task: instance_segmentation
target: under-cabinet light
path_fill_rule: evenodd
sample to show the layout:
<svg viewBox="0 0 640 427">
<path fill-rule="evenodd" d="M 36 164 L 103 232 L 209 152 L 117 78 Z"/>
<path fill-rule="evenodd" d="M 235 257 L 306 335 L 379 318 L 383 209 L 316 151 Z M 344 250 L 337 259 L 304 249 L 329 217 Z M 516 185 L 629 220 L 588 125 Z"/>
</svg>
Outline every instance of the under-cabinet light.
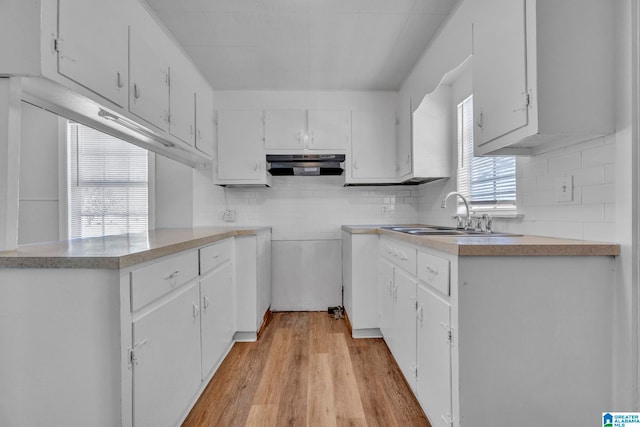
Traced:
<svg viewBox="0 0 640 427">
<path fill-rule="evenodd" d="M 175 146 L 175 144 L 171 142 L 160 139 L 151 131 L 142 126 L 137 123 L 123 117 L 121 117 L 110 112 L 102 109 L 100 109 L 98 115 L 102 118 L 115 122 L 128 129 L 136 132 L 153 141 L 161 144 L 166 147 L 171 148 Z"/>
</svg>

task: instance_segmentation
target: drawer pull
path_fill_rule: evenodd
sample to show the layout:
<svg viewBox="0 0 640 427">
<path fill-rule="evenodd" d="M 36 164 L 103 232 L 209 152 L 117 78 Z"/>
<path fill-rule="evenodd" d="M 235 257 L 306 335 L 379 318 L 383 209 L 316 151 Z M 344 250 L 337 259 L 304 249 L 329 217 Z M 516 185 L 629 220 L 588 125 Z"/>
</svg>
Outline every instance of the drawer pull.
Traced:
<svg viewBox="0 0 640 427">
<path fill-rule="evenodd" d="M 175 278 L 180 274 L 180 270 L 177 270 L 164 277 L 165 280 L 171 280 Z"/>
<path fill-rule="evenodd" d="M 439 273 L 438 271 L 433 269 L 428 266 L 427 265 L 426 269 L 429 274 L 433 277 L 437 276 Z"/>
</svg>

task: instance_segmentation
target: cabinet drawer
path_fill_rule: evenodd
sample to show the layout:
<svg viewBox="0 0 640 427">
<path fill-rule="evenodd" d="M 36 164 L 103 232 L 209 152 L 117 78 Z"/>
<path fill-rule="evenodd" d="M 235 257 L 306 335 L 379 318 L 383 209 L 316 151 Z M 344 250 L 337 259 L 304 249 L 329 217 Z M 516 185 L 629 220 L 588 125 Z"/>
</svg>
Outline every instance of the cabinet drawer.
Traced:
<svg viewBox="0 0 640 427">
<path fill-rule="evenodd" d="M 131 310 L 135 311 L 155 300 L 167 293 L 188 282 L 198 276 L 198 261 L 197 252 L 191 251 L 169 257 L 131 272 Z"/>
<path fill-rule="evenodd" d="M 419 279 L 447 296 L 450 295 L 450 264 L 449 260 L 441 258 L 422 252 L 418 252 L 417 268 L 418 270 L 417 275 Z"/>
<path fill-rule="evenodd" d="M 232 260 L 233 254 L 233 239 L 226 239 L 215 243 L 199 250 L 200 268 L 200 274 L 203 275 L 228 261 Z"/>
<path fill-rule="evenodd" d="M 412 246 L 386 239 L 382 239 L 381 242 L 381 256 L 400 267 L 407 272 L 414 276 L 416 275 L 416 254 L 417 250 Z"/>
</svg>

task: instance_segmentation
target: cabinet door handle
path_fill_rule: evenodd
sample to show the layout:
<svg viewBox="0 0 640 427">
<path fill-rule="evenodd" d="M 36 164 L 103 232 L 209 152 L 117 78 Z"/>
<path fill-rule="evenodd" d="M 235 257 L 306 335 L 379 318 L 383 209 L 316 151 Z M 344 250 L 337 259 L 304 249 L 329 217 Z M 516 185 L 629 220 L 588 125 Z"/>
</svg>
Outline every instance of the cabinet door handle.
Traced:
<svg viewBox="0 0 640 427">
<path fill-rule="evenodd" d="M 423 322 L 423 311 L 424 307 L 425 306 L 421 305 L 417 308 L 416 313 L 417 320 L 418 318 L 421 323 Z"/>
<path fill-rule="evenodd" d="M 197 132 L 197 137 L 200 141 L 202 138 L 201 131 L 198 127 Z"/>
<path fill-rule="evenodd" d="M 207 296 L 205 296 L 207 295 L 203 296 L 203 311 L 206 311 L 209 305 L 209 300 Z"/>
<path fill-rule="evenodd" d="M 199 315 L 200 311 L 200 309 L 198 305 L 194 303 L 193 305 L 192 303 L 192 315 L 195 320 Z"/>
<path fill-rule="evenodd" d="M 134 83 L 133 91 L 134 93 L 134 97 L 135 99 L 139 99 L 141 95 L 141 93 L 140 89 L 137 84 L 138 83 Z"/>
<path fill-rule="evenodd" d="M 256 162 L 253 169 L 254 171 L 258 171 L 259 169 L 259 162 Z"/>
<path fill-rule="evenodd" d="M 180 274 L 180 270 L 177 270 L 164 277 L 165 280 L 171 280 L 175 278 Z"/>
<path fill-rule="evenodd" d="M 477 123 L 478 128 L 480 128 L 482 129 L 484 125 L 484 117 L 483 113 L 480 113 L 479 116 Z"/>
<path fill-rule="evenodd" d="M 121 74 L 120 72 L 117 72 L 117 88 L 119 88 L 119 89 L 124 87 L 124 84 L 122 83 Z"/>
<path fill-rule="evenodd" d="M 358 168 L 358 163 L 357 161 L 353 163 L 353 167 L 356 171 Z"/>
<path fill-rule="evenodd" d="M 432 276 L 429 278 L 433 278 L 439 274 L 440 273 L 436 270 L 435 270 L 428 266 L 426 266 L 426 270 L 429 275 Z"/>
<path fill-rule="evenodd" d="M 194 130 L 194 126 L 192 125 L 190 125 L 190 135 L 194 135 L 195 134 Z"/>
</svg>

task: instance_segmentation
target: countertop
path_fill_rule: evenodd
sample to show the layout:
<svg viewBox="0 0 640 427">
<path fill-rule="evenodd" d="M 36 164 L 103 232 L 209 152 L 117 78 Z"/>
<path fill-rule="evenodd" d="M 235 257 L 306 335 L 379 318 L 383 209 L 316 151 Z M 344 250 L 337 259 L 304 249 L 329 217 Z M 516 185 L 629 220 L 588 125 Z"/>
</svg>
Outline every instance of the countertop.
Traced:
<svg viewBox="0 0 640 427">
<path fill-rule="evenodd" d="M 398 239 L 418 246 L 422 246 L 460 256 L 619 256 L 620 248 L 618 244 L 525 235 L 521 236 L 489 237 L 479 236 L 418 236 L 382 229 L 380 225 L 345 225 L 341 229 L 352 234 L 378 234 Z M 421 226 L 416 224 L 411 224 L 407 226 Z"/>
<path fill-rule="evenodd" d="M 0 252 L 0 268 L 77 268 L 100 269 L 121 269 L 178 252 L 195 248 L 231 237 L 242 235 L 255 235 L 259 233 L 269 231 L 270 227 L 239 228 L 223 227 L 200 227 L 194 228 L 159 229 L 143 233 L 68 240 L 18 246 L 18 250 Z"/>
</svg>

